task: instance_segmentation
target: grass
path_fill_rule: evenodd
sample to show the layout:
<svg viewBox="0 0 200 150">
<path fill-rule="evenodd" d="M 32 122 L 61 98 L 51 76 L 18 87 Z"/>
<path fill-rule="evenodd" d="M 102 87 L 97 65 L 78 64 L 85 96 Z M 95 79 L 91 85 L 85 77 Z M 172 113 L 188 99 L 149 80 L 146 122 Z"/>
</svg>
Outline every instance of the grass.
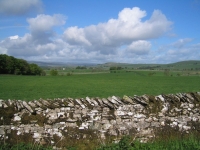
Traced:
<svg viewBox="0 0 200 150">
<path fill-rule="evenodd" d="M 137 141 L 132 142 L 130 139 L 130 137 L 125 137 L 121 139 L 119 143 L 115 144 L 108 144 L 100 147 L 98 150 L 135 150 L 200 150 L 200 142 L 199 138 L 196 137 L 192 135 L 191 134 L 188 138 L 178 139 L 179 138 L 175 139 L 166 141 L 158 141 L 145 143 L 141 143 Z"/>
<path fill-rule="evenodd" d="M 51 98 L 49 99 L 58 98 L 70 97 L 75 98 L 83 98 L 87 96 L 92 97 L 106 97 L 114 95 L 122 97 L 124 95 L 131 95 L 129 96 L 138 95 L 148 94 L 150 95 L 165 94 L 183 92 L 194 92 L 200 90 L 200 76 L 176 76 L 176 72 L 170 73 L 174 76 L 164 76 L 162 72 L 156 72 L 150 76 L 148 71 L 134 71 L 127 73 L 112 73 L 90 74 L 74 74 L 71 76 L 23 76 L 1 75 L 0 78 L 0 99 L 9 99 L 32 100 L 42 98 L 44 99 Z"/>
<path fill-rule="evenodd" d="M 78 145 L 73 146 L 69 147 L 65 147 L 66 150 L 66 148 L 69 150 L 86 150 L 84 149 L 93 150 L 200 150 L 200 141 L 198 137 L 192 135 L 188 135 L 190 136 L 179 139 L 177 138 L 172 140 L 162 141 L 158 141 L 143 143 L 141 143 L 138 141 L 137 140 L 133 141 L 130 136 L 126 136 L 122 138 L 119 142 L 120 143 L 109 143 L 105 145 L 90 147 L 90 144 L 94 144 L 92 143 L 85 145 L 83 144 L 85 143 L 78 143 Z M 34 150 L 51 150 L 54 148 L 50 147 L 45 147 L 37 145 L 36 146 L 30 143 L 25 143 L 27 144 L 21 143 L 19 143 L 15 145 L 5 144 L 1 144 L 0 146 L 0 150 L 4 150 L 9 149 L 16 150 L 20 149 L 21 150 L 25 150 L 29 149 Z"/>
</svg>

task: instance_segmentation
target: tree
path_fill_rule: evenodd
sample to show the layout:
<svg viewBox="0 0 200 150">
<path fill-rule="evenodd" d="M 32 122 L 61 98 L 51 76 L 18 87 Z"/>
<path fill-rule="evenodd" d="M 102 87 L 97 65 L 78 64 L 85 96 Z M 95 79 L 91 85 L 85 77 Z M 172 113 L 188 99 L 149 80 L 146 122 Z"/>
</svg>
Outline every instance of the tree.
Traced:
<svg viewBox="0 0 200 150">
<path fill-rule="evenodd" d="M 84 66 L 77 66 L 76 69 L 88 69 Z"/>
<path fill-rule="evenodd" d="M 29 70 L 31 75 L 41 75 L 42 71 L 43 70 L 39 67 L 37 66 L 39 65 L 33 64 L 28 65 L 30 66 L 30 69 Z"/>
<path fill-rule="evenodd" d="M 50 75 L 53 76 L 57 76 L 58 75 L 58 71 L 53 69 L 50 71 Z"/>
<path fill-rule="evenodd" d="M 114 67 L 110 67 L 110 70 L 116 70 L 118 68 Z"/>
<path fill-rule="evenodd" d="M 7 55 L 3 54 L 1 54 L 0 57 L 0 74 L 6 74 L 6 59 Z"/>
<path fill-rule="evenodd" d="M 20 59 L 18 59 L 12 56 L 9 56 L 5 54 L 0 54 L 0 74 L 7 74 L 24 75 L 41 75 L 42 71 L 42 70 L 38 65 L 34 64 L 29 64 L 26 60 Z"/>
<path fill-rule="evenodd" d="M 165 69 L 164 71 L 164 75 L 167 76 L 169 76 L 170 72 L 169 69 Z"/>
</svg>

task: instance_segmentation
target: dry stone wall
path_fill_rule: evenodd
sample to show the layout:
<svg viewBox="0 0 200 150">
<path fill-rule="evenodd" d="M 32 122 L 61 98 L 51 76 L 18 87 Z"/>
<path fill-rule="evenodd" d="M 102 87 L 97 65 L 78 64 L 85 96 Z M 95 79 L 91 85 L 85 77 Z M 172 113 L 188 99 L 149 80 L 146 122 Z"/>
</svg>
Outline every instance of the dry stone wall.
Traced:
<svg viewBox="0 0 200 150">
<path fill-rule="evenodd" d="M 31 101 L 13 100 L 0 100 L 0 142 L 13 142 L 19 138 L 23 141 L 28 142 L 33 141 L 44 145 L 46 144 L 54 146 L 58 146 L 58 142 L 68 139 L 74 139 L 78 140 L 85 139 L 93 139 L 95 138 L 102 141 L 108 137 L 112 137 L 115 140 L 124 135 L 132 135 L 136 140 L 136 138 L 142 142 L 146 142 L 153 139 L 157 136 L 156 131 L 167 126 L 173 128 L 182 133 L 189 133 L 193 130 L 199 131 L 200 129 L 199 123 L 200 117 L 200 92 L 196 92 L 192 93 L 181 93 L 165 95 L 151 96 L 147 95 L 139 96 L 125 96 L 122 98 L 115 96 L 104 98 L 92 98 L 86 97 L 85 99 L 59 98 L 52 100 L 45 100 L 43 99 Z"/>
</svg>

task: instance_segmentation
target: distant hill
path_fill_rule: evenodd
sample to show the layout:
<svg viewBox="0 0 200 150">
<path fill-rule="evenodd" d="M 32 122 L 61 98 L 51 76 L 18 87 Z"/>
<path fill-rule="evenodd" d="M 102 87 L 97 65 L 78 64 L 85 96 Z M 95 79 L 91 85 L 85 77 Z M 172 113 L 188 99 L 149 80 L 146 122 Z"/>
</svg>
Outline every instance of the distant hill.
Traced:
<svg viewBox="0 0 200 150">
<path fill-rule="evenodd" d="M 117 63 L 111 62 L 99 65 L 100 66 L 101 66 L 105 68 L 116 67 L 121 67 L 129 69 L 144 69 L 161 70 L 165 69 L 176 70 L 200 70 L 200 61 L 198 60 L 193 60 L 189 61 L 183 61 L 174 63 L 166 64 L 135 64 L 121 63 Z"/>
<path fill-rule="evenodd" d="M 34 63 L 41 67 L 69 67 L 84 66 L 88 66 L 86 67 L 90 66 L 88 67 L 92 66 L 96 66 L 98 64 L 86 63 L 75 63 L 61 62 L 47 62 L 33 61 L 27 61 L 30 63 Z"/>
<path fill-rule="evenodd" d="M 135 64 L 123 63 L 109 62 L 102 64 L 84 63 L 72 63 L 54 62 L 45 62 L 33 61 L 29 61 L 29 63 L 34 63 L 41 67 L 75 67 L 79 66 L 94 67 L 103 68 L 101 69 L 109 70 L 110 67 L 121 67 L 125 69 L 135 69 L 160 70 L 170 69 L 171 70 L 200 70 L 200 60 L 192 60 L 188 61 L 182 61 L 174 63 L 166 64 Z"/>
</svg>

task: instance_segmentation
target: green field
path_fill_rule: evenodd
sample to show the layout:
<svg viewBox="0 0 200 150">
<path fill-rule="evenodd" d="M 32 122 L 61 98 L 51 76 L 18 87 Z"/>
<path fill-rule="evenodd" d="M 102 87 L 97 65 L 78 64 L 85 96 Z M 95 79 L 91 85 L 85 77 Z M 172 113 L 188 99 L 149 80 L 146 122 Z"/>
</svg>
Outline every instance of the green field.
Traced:
<svg viewBox="0 0 200 150">
<path fill-rule="evenodd" d="M 152 72 L 148 71 L 134 71 L 127 73 L 109 73 L 87 74 L 74 74 L 70 76 L 24 76 L 4 75 L 0 75 L 0 99 L 32 100 L 41 98 L 45 99 L 62 98 L 66 97 L 77 98 L 85 98 L 86 96 L 93 97 L 106 97 L 114 95 L 122 97 L 124 95 L 129 95 L 129 96 L 146 94 L 153 95 L 174 93 L 183 92 L 191 92 L 200 91 L 200 75 L 182 76 L 177 76 L 177 72 L 170 73 L 170 76 L 166 76 L 161 72 L 156 72 L 152 75 L 148 75 Z"/>
</svg>

